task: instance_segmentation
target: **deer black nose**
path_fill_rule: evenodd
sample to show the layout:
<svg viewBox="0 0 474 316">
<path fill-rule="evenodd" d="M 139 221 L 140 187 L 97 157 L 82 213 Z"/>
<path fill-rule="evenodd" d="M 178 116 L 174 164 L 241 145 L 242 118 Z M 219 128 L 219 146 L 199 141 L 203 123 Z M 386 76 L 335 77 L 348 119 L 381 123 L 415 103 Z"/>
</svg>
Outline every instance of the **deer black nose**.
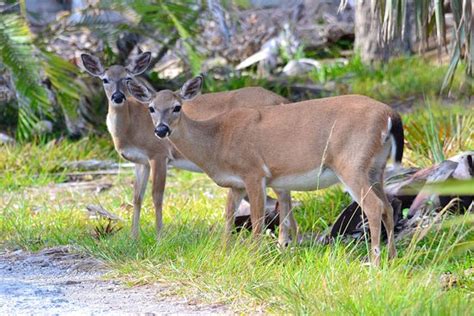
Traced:
<svg viewBox="0 0 474 316">
<path fill-rule="evenodd" d="M 155 129 L 155 135 L 156 135 L 161 138 L 163 138 L 170 134 L 170 130 L 168 126 L 164 124 L 159 124 Z"/>
<path fill-rule="evenodd" d="M 121 92 L 117 91 L 119 92 L 115 92 L 111 97 L 111 99 L 114 103 L 118 104 L 121 104 L 125 99 L 125 95 Z"/>
</svg>

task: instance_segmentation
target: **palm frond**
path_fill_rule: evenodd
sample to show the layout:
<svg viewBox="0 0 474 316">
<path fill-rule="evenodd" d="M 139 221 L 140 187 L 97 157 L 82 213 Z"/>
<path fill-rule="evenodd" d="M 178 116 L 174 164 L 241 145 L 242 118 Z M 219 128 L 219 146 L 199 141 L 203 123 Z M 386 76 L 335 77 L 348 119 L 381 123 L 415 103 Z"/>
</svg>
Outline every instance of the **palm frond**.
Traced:
<svg viewBox="0 0 474 316">
<path fill-rule="evenodd" d="M 162 7 L 166 13 L 167 13 L 173 24 L 176 28 L 182 40 L 187 53 L 193 75 L 198 75 L 201 71 L 202 58 L 198 54 L 192 47 L 188 41 L 191 37 L 190 33 L 186 28 L 179 20 L 175 14 L 169 9 L 167 5 L 163 4 L 162 3 Z"/>
<path fill-rule="evenodd" d="M 193 38 L 198 34 L 200 30 L 196 22 L 201 12 L 201 7 L 196 1 L 192 0 L 158 1 L 160 2 L 146 0 L 124 0 L 112 2 L 115 10 L 129 12 L 131 8 L 140 19 L 135 28 L 145 30 L 139 33 L 146 37 L 152 38 L 161 42 L 155 34 L 170 34 L 170 38 L 175 37 L 171 34 L 177 34 L 183 43 L 186 52 L 186 56 L 181 56 L 188 62 L 193 73 L 196 74 L 200 72 L 202 62 L 202 58 L 199 54 L 193 47 Z"/>
<path fill-rule="evenodd" d="M 20 139 L 26 139 L 30 137 L 32 132 L 32 126 L 42 118 L 50 116 L 50 104 L 46 89 L 41 85 L 39 61 L 35 48 L 32 41 L 32 37 L 26 22 L 20 15 L 13 14 L 3 15 L 0 21 L 0 41 L 2 44 L 0 47 L 0 60 L 11 72 L 17 95 L 19 111 L 18 112 L 17 137 Z"/>
<path fill-rule="evenodd" d="M 79 75 L 77 67 L 55 54 L 46 51 L 42 51 L 42 63 L 44 71 L 51 82 L 52 88 L 56 95 L 59 106 L 60 105 L 61 109 L 66 116 L 71 119 L 76 119 L 78 115 L 77 111 L 80 98 L 80 94 L 82 90 L 81 86 L 77 83 L 76 79 Z"/>
</svg>

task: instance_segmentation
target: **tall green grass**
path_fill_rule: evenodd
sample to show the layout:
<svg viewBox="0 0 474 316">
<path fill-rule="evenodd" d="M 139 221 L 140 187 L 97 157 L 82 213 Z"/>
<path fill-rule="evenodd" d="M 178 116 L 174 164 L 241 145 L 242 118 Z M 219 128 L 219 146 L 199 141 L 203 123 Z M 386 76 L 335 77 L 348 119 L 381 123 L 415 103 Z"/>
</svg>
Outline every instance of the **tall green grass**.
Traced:
<svg viewBox="0 0 474 316">
<path fill-rule="evenodd" d="M 474 237 L 471 220 L 467 215 L 448 226 L 434 226 L 426 235 L 418 234 L 398 242 L 399 257 L 390 263 L 383 259 L 381 269 L 365 265 L 368 245 L 364 240 L 350 243 L 339 241 L 328 246 L 311 242 L 282 251 L 276 245 L 276 240 L 268 236 L 259 244 L 254 244 L 246 232 L 235 235 L 230 247 L 225 247 L 221 239 L 223 232 L 223 210 L 225 190 L 218 188 L 203 175 L 171 171 L 165 206 L 165 231 L 157 243 L 155 237 L 151 200 L 146 198 L 140 240 L 136 243 L 129 238 L 130 222 L 126 221 L 124 229 L 113 235 L 97 239 L 91 235 L 97 221 L 88 218 L 84 210 L 86 204 L 97 203 L 125 218 L 130 218 L 131 189 L 129 176 L 114 180 L 114 188 L 101 194 L 63 191 L 51 198 L 47 190 L 30 193 L 3 194 L 0 218 L 0 241 L 4 247 L 20 247 L 32 250 L 58 245 L 71 244 L 106 263 L 113 270 L 107 277 L 126 281 L 129 285 L 162 282 L 170 284 L 174 294 L 195 298 L 205 302 L 218 302 L 231 305 L 236 311 L 253 312 L 260 310 L 276 313 L 311 314 L 331 313 L 336 314 L 454 314 L 469 315 L 472 310 L 474 285 L 471 278 L 463 273 L 473 264 L 473 255 L 469 251 L 453 255 L 453 247 Z M 312 223 L 319 218 L 324 223 L 332 221 L 337 211 L 332 208 L 346 203 L 347 198 L 336 188 L 328 191 L 297 196 L 303 200 L 303 206 L 296 211 L 300 225 L 306 230 L 323 231 L 326 226 Z M 447 271 L 457 278 L 457 285 L 446 289 L 440 279 Z"/>
<path fill-rule="evenodd" d="M 64 139 L 45 142 L 38 141 L 15 146 L 9 145 L 0 146 L 0 188 L 7 190 L 17 189 L 26 186 L 35 186 L 48 184 L 53 181 L 58 182 L 64 180 L 64 174 L 67 170 L 63 167 L 63 163 L 69 161 L 91 159 L 117 159 L 118 155 L 114 151 L 110 140 L 103 138 L 91 137 L 75 141 Z"/>
<path fill-rule="evenodd" d="M 456 155 L 464 151 L 474 150 L 474 109 L 453 105 L 449 107 L 443 106 L 433 99 L 419 104 L 413 112 L 403 116 L 405 132 L 405 138 L 407 153 L 404 158 L 406 164 L 421 167 L 425 167 Z"/>
<path fill-rule="evenodd" d="M 397 101 L 401 101 L 411 98 L 420 99 L 439 96 L 440 90 L 447 68 L 445 65 L 438 65 L 421 57 L 405 57 L 393 59 L 389 63 L 372 67 L 373 68 L 366 67 L 362 62 L 359 56 L 355 55 L 347 64 L 335 63 L 331 63 L 324 65 L 319 69 L 312 72 L 309 77 L 315 82 L 324 83 L 330 81 L 334 81 L 345 86 L 344 91 L 340 89 L 336 89 L 336 94 L 349 92 L 369 96 L 381 101 L 389 103 Z M 460 73 L 454 78 L 452 91 L 454 95 L 460 95 L 471 96 L 473 87 L 469 88 L 460 89 L 464 79 Z"/>
</svg>

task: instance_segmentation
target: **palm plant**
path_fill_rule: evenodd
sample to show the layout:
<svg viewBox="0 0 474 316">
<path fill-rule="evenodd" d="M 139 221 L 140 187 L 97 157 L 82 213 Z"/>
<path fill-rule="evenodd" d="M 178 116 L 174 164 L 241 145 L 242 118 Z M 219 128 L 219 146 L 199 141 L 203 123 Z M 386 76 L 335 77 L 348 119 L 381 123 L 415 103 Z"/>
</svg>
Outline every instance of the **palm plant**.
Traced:
<svg viewBox="0 0 474 316">
<path fill-rule="evenodd" d="M 46 51 L 45 47 L 37 40 L 32 35 L 26 21 L 24 12 L 25 8 L 24 1 L 20 1 L 20 13 L 14 13 L 2 14 L 0 21 L 0 40 L 2 44 L 0 48 L 0 62 L 5 65 L 11 74 L 16 93 L 18 104 L 17 139 L 24 140 L 30 138 L 33 133 L 35 124 L 41 119 L 52 118 L 54 113 L 48 91 L 42 83 L 43 75 L 51 81 L 51 88 L 56 93 L 57 102 L 64 113 L 71 117 L 76 115 L 76 106 L 79 100 L 79 86 L 74 79 L 77 72 L 75 67 L 57 55 Z"/>
<path fill-rule="evenodd" d="M 0 21 L 0 40 L 2 44 L 0 48 L 0 54 L 1 62 L 11 71 L 13 82 L 16 92 L 18 103 L 18 131 L 17 136 L 20 138 L 27 138 L 35 123 L 42 117 L 50 115 L 47 92 L 40 82 L 39 69 L 39 64 L 35 52 L 32 37 L 24 19 L 19 15 L 13 14 L 3 15 Z"/>
<path fill-rule="evenodd" d="M 200 10 L 195 1 L 188 0 L 172 1 L 143 1 L 139 0 L 105 1 L 98 2 L 96 7 L 86 7 L 80 15 L 80 20 L 61 28 L 48 28 L 36 37 L 32 34 L 27 24 L 25 0 L 18 2 L 21 9 L 17 12 L 0 12 L 1 16 L 0 23 L 0 61 L 10 72 L 16 93 L 18 106 L 18 116 L 16 137 L 20 140 L 30 139 L 34 133 L 34 127 L 41 119 L 53 119 L 55 115 L 51 94 L 42 82 L 48 81 L 60 110 L 59 116 L 74 119 L 78 116 L 78 107 L 82 88 L 77 79 L 79 75 L 77 67 L 55 54 L 46 50 L 47 41 L 46 37 L 53 38 L 61 32 L 74 32 L 83 27 L 90 29 L 106 43 L 106 47 L 110 46 L 125 32 L 134 32 L 163 44 L 163 50 L 158 58 L 165 54 L 166 49 L 178 39 L 182 39 L 187 55 L 187 59 L 194 74 L 200 71 L 201 59 L 199 55 L 192 47 L 191 41 L 197 30 L 194 26 Z M 128 15 L 132 12 L 137 18 L 137 23 L 126 22 L 112 25 L 92 14 L 87 14 L 98 9 L 112 9 Z M 170 40 L 163 41 L 156 34 L 170 34 Z"/>
<path fill-rule="evenodd" d="M 126 31 L 138 34 L 144 38 L 148 38 L 162 45 L 162 47 L 155 62 L 162 56 L 170 46 L 175 44 L 178 39 L 182 41 L 186 54 L 182 59 L 188 62 L 193 74 L 199 74 L 201 67 L 202 59 L 200 55 L 193 47 L 193 38 L 199 34 L 199 28 L 197 20 L 205 7 L 199 1 L 191 0 L 163 0 L 159 1 L 147 0 L 117 0 L 115 1 L 101 1 L 98 5 L 98 9 L 111 9 L 126 15 L 134 15 L 135 19 L 134 23 L 127 22 L 121 24 L 116 27 L 114 32 L 122 32 Z M 114 31 L 110 30 L 106 33 L 109 37 Z"/>
<path fill-rule="evenodd" d="M 446 9 L 444 5 L 445 1 L 441 0 L 371 0 L 370 4 L 372 12 L 372 16 L 380 18 L 380 27 L 377 31 L 379 32 L 379 39 L 382 45 L 387 45 L 401 34 L 402 38 L 408 35 L 406 34 L 407 16 L 407 12 L 411 4 L 413 4 L 416 25 L 417 35 L 421 42 L 421 49 L 427 48 L 428 40 L 432 33 L 436 33 L 436 40 L 439 56 L 442 48 L 447 46 L 446 35 Z M 452 40 L 450 47 L 450 63 L 441 88 L 442 92 L 451 87 L 455 72 L 461 60 L 464 60 L 466 65 L 465 70 L 468 80 L 471 80 L 473 75 L 474 51 L 474 21 L 472 15 L 472 0 L 449 0 L 449 4 L 452 12 L 454 25 Z M 347 0 L 340 0 L 341 9 L 347 4 Z M 365 4 L 358 4 L 362 6 Z"/>
</svg>

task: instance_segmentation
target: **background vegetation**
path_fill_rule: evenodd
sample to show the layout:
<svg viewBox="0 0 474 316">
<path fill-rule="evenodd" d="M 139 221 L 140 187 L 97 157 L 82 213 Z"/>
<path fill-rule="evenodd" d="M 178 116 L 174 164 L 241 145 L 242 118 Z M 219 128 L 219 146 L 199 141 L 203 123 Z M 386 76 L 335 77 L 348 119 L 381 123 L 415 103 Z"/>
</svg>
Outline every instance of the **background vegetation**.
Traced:
<svg viewBox="0 0 474 316">
<path fill-rule="evenodd" d="M 46 119 L 54 122 L 56 134 L 84 135 L 83 127 L 71 126 L 85 112 L 79 109 L 85 93 L 89 99 L 99 92 L 88 90 L 75 67 L 52 44 L 54 39 L 86 30 L 98 38 L 104 46 L 100 54 L 107 64 L 124 62 L 137 44 L 147 41 L 160 47 L 153 64 L 159 61 L 171 50 L 181 56 L 187 70 L 174 84 L 178 84 L 191 73 L 196 74 L 202 71 L 206 58 L 215 57 L 215 53 L 199 45 L 199 39 L 208 25 L 202 22 L 204 16 L 218 24 L 227 45 L 235 45 L 228 40 L 230 31 L 236 33 L 240 10 L 251 9 L 251 1 L 194 1 L 190 0 L 168 1 L 70 1 L 71 11 L 58 16 L 56 20 L 41 26 L 34 34 L 27 25 L 37 23 L 42 12 L 30 12 L 39 5 L 27 7 L 25 0 L 17 1 L 1 1 L 0 39 L 2 43 L 0 54 L 0 64 L 8 70 L 16 97 L 12 105 L 14 112 L 4 111 L 4 125 L 15 128 L 18 140 L 30 139 L 37 132 L 38 122 Z M 371 1 L 370 6 L 355 2 L 355 26 L 356 34 L 355 49 L 360 55 L 349 62 L 349 66 L 335 63 L 320 67 L 310 76 L 305 76 L 305 81 L 325 82 L 343 73 L 350 77 L 355 71 L 360 79 L 363 71 L 368 80 L 382 80 L 379 92 L 374 94 L 385 101 L 388 93 L 397 98 L 404 89 L 410 89 L 418 95 L 435 94 L 453 86 L 456 92 L 466 95 L 472 94 L 472 69 L 474 57 L 473 43 L 472 8 L 470 1 L 452 0 L 444 4 L 440 1 L 426 1 L 416 2 L 396 0 L 392 1 Z M 410 37 L 417 37 L 415 46 L 424 51 L 437 46 L 438 58 L 449 48 L 450 61 L 443 70 L 445 75 L 443 79 L 431 75 L 431 71 L 416 74 L 405 71 L 411 69 L 403 59 L 391 69 L 394 73 L 385 73 L 385 69 L 368 69 L 364 64 L 387 60 L 391 55 L 390 50 L 397 51 L 397 41 L 401 35 L 403 40 Z M 338 57 L 342 48 L 352 48 L 352 43 L 341 37 L 339 42 L 315 49 L 306 49 L 303 45 L 285 48 L 287 44 L 281 43 L 279 62 L 286 62 L 312 56 Z M 266 82 L 251 80 L 256 77 L 251 74 L 246 78 L 240 73 L 230 73 L 224 82 L 215 82 L 209 91 L 240 87 L 249 83 L 266 85 Z M 90 106 L 93 115 L 104 116 L 100 103 L 104 102 L 103 98 L 95 98 Z M 152 72 L 147 76 L 157 88 L 171 84 L 158 80 L 160 73 Z M 282 88 L 273 82 L 270 87 L 284 94 L 290 94 L 287 82 L 280 83 Z M 367 93 L 363 80 L 350 85 L 354 92 Z M 393 76 L 405 76 L 406 81 L 397 86 L 390 85 Z M 414 22 L 417 28 L 409 34 L 407 25 Z M 340 11 L 344 10 L 350 1 L 340 1 Z M 452 19 L 451 30 L 447 26 L 447 11 Z M 230 30 L 225 22 L 234 23 L 234 30 Z M 460 67 L 464 77 L 454 75 Z M 414 47 L 403 52 L 408 54 L 418 48 Z M 330 94 L 346 92 L 331 89 Z M 424 80 L 413 77 L 422 75 Z M 431 78 L 438 78 L 440 85 Z M 290 37 L 283 41 L 291 42 Z"/>
</svg>

